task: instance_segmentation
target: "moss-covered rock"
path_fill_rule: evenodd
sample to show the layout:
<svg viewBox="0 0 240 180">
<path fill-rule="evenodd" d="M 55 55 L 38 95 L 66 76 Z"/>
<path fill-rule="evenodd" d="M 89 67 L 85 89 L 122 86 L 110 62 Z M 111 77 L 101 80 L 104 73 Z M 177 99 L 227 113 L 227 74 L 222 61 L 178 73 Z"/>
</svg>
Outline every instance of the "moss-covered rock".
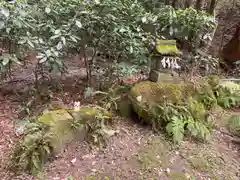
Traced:
<svg viewBox="0 0 240 180">
<path fill-rule="evenodd" d="M 135 85 L 131 90 L 130 94 L 130 98 L 132 102 L 134 110 L 143 121 L 151 125 L 152 125 L 153 129 L 157 131 L 164 129 L 172 136 L 175 142 L 180 142 L 183 138 L 187 130 L 191 135 L 205 139 L 209 139 L 210 135 L 210 126 L 207 120 L 207 112 L 205 108 L 204 103 L 209 96 L 205 97 L 202 95 L 202 91 L 208 91 L 207 85 L 203 84 L 197 86 L 193 83 L 178 84 L 162 83 L 157 83 L 146 81 Z"/>
<path fill-rule="evenodd" d="M 47 112 L 38 118 L 37 122 L 32 123 L 28 125 L 24 133 L 24 137 L 16 149 L 12 159 L 13 167 L 19 169 L 31 171 L 34 174 L 42 168 L 43 164 L 47 159 L 51 155 L 57 153 L 69 142 L 76 138 L 79 140 L 83 140 L 88 133 L 100 133 L 96 135 L 102 136 L 107 133 L 112 133 L 112 131 L 106 129 L 106 125 L 108 124 L 108 120 L 111 119 L 112 115 L 104 109 L 100 107 L 96 106 L 83 106 L 77 110 L 69 109 L 61 109 Z"/>
<path fill-rule="evenodd" d="M 144 81 L 137 84 L 131 89 L 130 95 L 130 99 L 132 102 L 134 110 L 138 115 L 141 118 L 148 120 L 152 118 L 151 111 L 150 113 L 151 108 L 157 105 L 157 104 L 161 104 L 162 105 L 166 103 L 177 104 L 183 104 L 192 93 L 188 86 L 180 84 L 156 83 L 148 81 Z"/>
<path fill-rule="evenodd" d="M 49 131 L 52 135 L 52 145 L 54 149 L 55 152 L 57 152 L 63 148 L 65 144 L 72 140 L 77 136 L 78 139 L 83 140 L 86 133 L 85 126 L 86 122 L 87 123 L 91 124 L 91 121 L 94 121 L 96 116 L 102 115 L 100 116 L 104 117 L 111 118 L 111 114 L 110 114 L 102 108 L 98 107 L 85 106 L 76 111 L 76 110 L 69 109 L 71 110 L 62 109 L 48 112 L 39 117 L 39 122 L 40 122 L 48 126 L 49 126 Z"/>
</svg>

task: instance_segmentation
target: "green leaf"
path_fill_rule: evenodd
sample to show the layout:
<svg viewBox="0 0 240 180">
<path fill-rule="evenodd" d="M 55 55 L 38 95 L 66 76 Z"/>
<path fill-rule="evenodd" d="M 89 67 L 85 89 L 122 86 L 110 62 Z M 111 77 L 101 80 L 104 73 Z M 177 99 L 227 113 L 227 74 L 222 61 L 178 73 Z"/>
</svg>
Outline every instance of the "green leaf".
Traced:
<svg viewBox="0 0 240 180">
<path fill-rule="evenodd" d="M 94 0 L 96 4 L 100 4 L 100 0 Z"/>
<path fill-rule="evenodd" d="M 183 140 L 184 134 L 184 128 L 185 122 L 183 120 L 176 116 L 173 116 L 172 119 L 172 130 L 173 140 L 175 143 L 179 143 Z"/>
<path fill-rule="evenodd" d="M 47 8 L 46 6 L 45 11 L 48 15 L 51 11 L 52 10 L 48 7 Z"/>
<path fill-rule="evenodd" d="M 15 57 L 11 59 L 13 60 L 12 61 L 17 64 L 20 65 L 22 65 L 22 63 L 18 60 L 19 59 Z"/>
<path fill-rule="evenodd" d="M 56 49 L 57 47 L 57 50 L 61 50 L 63 47 L 63 43 L 60 41 L 57 45 Z"/>
<path fill-rule="evenodd" d="M 52 54 L 50 50 L 48 50 L 45 52 L 47 57 L 50 57 Z"/>
<path fill-rule="evenodd" d="M 71 36 L 70 37 L 70 38 L 72 41 L 77 43 L 77 39 L 75 37 Z"/>
<path fill-rule="evenodd" d="M 5 8 L 1 8 L 1 15 L 2 13 L 5 17 L 9 17 L 10 13 L 9 9 Z"/>
<path fill-rule="evenodd" d="M 39 63 L 41 64 L 47 61 L 48 60 L 47 57 L 43 57 L 45 58 L 40 59 Z"/>
<path fill-rule="evenodd" d="M 172 123 L 171 122 L 167 124 L 166 129 L 167 133 L 170 135 L 172 135 L 173 131 Z"/>
<path fill-rule="evenodd" d="M 49 146 L 45 145 L 43 146 L 44 150 L 48 153 L 46 154 L 49 154 L 51 153 Z"/>
<path fill-rule="evenodd" d="M 40 170 L 41 166 L 40 163 L 41 163 L 39 158 L 38 153 L 34 152 L 36 153 L 33 153 L 32 158 L 33 159 L 31 159 L 34 166 L 37 170 Z"/>
<path fill-rule="evenodd" d="M 75 23 L 77 27 L 81 29 L 82 27 L 82 23 L 79 21 L 77 19 Z"/>
<path fill-rule="evenodd" d="M 193 136 L 197 136 L 198 132 L 198 131 L 195 127 L 193 122 L 192 122 L 188 124 L 187 127 L 187 128 L 189 131 Z"/>
<path fill-rule="evenodd" d="M 62 35 L 60 34 L 56 34 L 58 35 L 51 36 L 50 39 L 53 40 L 60 37 Z"/>
<path fill-rule="evenodd" d="M 4 21 L 0 21 L 0 29 L 3 29 L 5 25 Z"/>
<path fill-rule="evenodd" d="M 61 37 L 61 38 L 63 45 L 66 45 L 66 38 L 65 37 Z"/>
<path fill-rule="evenodd" d="M 5 57 L 4 59 L 3 57 L 2 65 L 5 66 L 10 62 L 10 61 L 9 57 Z"/>
<path fill-rule="evenodd" d="M 144 17 L 142 17 L 141 21 L 144 23 L 148 22 L 147 21 L 147 19 L 144 15 Z"/>
<path fill-rule="evenodd" d="M 19 42 L 17 43 L 21 45 L 26 43 L 28 41 L 26 39 L 22 39 L 18 41 Z"/>
<path fill-rule="evenodd" d="M 62 32 L 60 31 L 62 30 L 58 29 L 54 31 L 55 35 L 58 35 Z"/>
<path fill-rule="evenodd" d="M 7 35 L 8 34 L 9 34 L 11 30 L 11 28 L 6 28 Z M 0 27 L 0 29 L 1 29 L 1 28 Z"/>
<path fill-rule="evenodd" d="M 46 55 L 42 53 L 37 53 L 39 54 L 35 57 L 38 59 L 41 59 Z"/>
<path fill-rule="evenodd" d="M 29 40 L 27 40 L 28 45 L 32 47 L 33 48 L 34 48 L 34 44 Z"/>
</svg>

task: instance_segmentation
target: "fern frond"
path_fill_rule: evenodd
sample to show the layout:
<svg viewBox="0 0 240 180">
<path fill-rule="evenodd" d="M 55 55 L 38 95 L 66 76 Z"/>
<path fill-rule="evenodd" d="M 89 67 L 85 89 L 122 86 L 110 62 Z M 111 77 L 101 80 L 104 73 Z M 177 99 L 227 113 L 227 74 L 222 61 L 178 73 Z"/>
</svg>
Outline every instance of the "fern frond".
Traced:
<svg viewBox="0 0 240 180">
<path fill-rule="evenodd" d="M 238 136 L 240 136 L 240 115 L 234 115 L 230 117 L 228 125 L 228 128 L 230 132 Z"/>
<path fill-rule="evenodd" d="M 191 135 L 195 137 L 199 137 L 206 140 L 209 140 L 211 135 L 209 128 L 203 123 L 198 121 L 190 120 L 188 123 L 187 128 Z"/>
<path fill-rule="evenodd" d="M 179 143 L 183 140 L 184 136 L 184 128 L 185 124 L 184 120 L 183 120 L 180 118 L 176 116 L 173 116 L 171 122 L 167 124 L 166 129 L 169 135 L 171 135 L 173 138 L 174 143 Z"/>
</svg>

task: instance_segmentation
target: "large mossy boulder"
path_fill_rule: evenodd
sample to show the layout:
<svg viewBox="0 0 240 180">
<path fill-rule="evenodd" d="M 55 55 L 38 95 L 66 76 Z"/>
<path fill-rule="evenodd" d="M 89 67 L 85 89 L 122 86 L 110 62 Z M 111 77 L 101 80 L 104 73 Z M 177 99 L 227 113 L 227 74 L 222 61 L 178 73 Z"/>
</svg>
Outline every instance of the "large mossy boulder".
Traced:
<svg viewBox="0 0 240 180">
<path fill-rule="evenodd" d="M 189 86 L 181 84 L 160 83 L 156 83 L 148 81 L 144 81 L 137 84 L 131 89 L 130 96 L 134 110 L 138 115 L 138 116 L 144 120 L 148 120 L 152 118 L 151 114 L 151 108 L 154 107 L 159 104 L 171 103 L 174 104 L 181 104 L 185 102 L 187 98 L 188 97 L 192 95 L 192 90 Z"/>
<path fill-rule="evenodd" d="M 100 115 L 103 117 L 111 118 L 111 114 L 110 114 L 105 110 L 99 107 L 95 106 L 93 107 L 89 106 L 86 106 L 82 107 L 78 110 L 69 109 L 69 110 L 65 109 L 61 109 L 53 111 L 50 111 L 46 113 L 39 117 L 38 121 L 48 126 L 49 128 L 49 133 L 51 133 L 53 138 L 52 139 L 52 145 L 55 153 L 56 152 L 60 151 L 62 147 L 63 148 L 65 144 L 71 141 L 76 138 L 79 140 L 83 140 L 86 134 L 86 129 L 85 127 L 86 123 L 90 124 L 95 123 L 91 121 L 95 121 L 95 117 L 99 116 Z"/>
<path fill-rule="evenodd" d="M 195 82 L 187 81 L 183 84 L 165 83 L 158 83 L 147 81 L 140 82 L 132 87 L 129 97 L 132 103 L 133 109 L 142 121 L 153 126 L 153 129 L 157 131 L 164 129 L 166 130 L 168 134 L 172 136 L 174 141 L 178 142 L 182 141 L 185 134 L 189 134 L 198 138 L 209 139 L 212 126 L 212 122 L 209 121 L 208 113 L 213 107 L 218 105 L 226 108 L 240 106 L 240 100 L 239 85 L 226 81 L 222 81 L 214 77 L 206 77 L 208 78 L 203 78 Z"/>
<path fill-rule="evenodd" d="M 45 161 L 52 155 L 57 153 L 66 146 L 66 144 L 75 139 L 80 140 L 84 140 L 84 139 L 88 133 L 98 133 L 102 133 L 101 135 L 108 132 L 106 128 L 110 119 L 113 117 L 109 112 L 102 108 L 98 106 L 84 106 L 77 109 L 61 109 L 52 111 L 48 111 L 38 118 L 36 122 L 27 125 L 22 140 L 18 145 L 17 149 L 16 149 L 12 159 L 13 167 L 18 169 L 30 171 L 32 174 L 36 174 L 42 167 Z"/>
<path fill-rule="evenodd" d="M 206 91 L 206 93 L 214 96 L 212 90 L 211 92 L 206 84 L 201 84 L 198 86 L 192 83 L 181 84 L 161 83 L 156 83 L 148 81 L 144 81 L 137 84 L 131 89 L 130 95 L 130 99 L 132 103 L 134 110 L 141 119 L 146 123 L 152 125 L 153 129 L 157 131 L 165 129 L 170 136 L 172 136 L 174 141 L 178 143 L 183 140 L 184 135 L 188 132 L 194 136 L 203 138 L 208 139 L 210 135 L 210 126 L 207 121 L 207 111 L 204 105 L 201 101 L 207 99 L 202 96 L 202 91 Z"/>
</svg>

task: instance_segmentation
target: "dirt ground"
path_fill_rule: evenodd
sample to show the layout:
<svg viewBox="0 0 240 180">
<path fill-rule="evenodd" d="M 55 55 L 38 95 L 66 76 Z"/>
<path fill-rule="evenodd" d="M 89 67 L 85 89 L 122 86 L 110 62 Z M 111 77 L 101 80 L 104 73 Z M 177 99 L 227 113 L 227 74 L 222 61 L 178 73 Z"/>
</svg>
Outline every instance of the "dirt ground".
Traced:
<svg viewBox="0 0 240 180">
<path fill-rule="evenodd" d="M 116 117 L 114 121 L 114 127 L 118 130 L 118 134 L 109 140 L 107 147 L 103 149 L 94 148 L 85 142 L 72 142 L 55 157 L 55 159 L 45 165 L 43 175 L 45 180 L 60 180 L 75 179 L 79 180 L 96 179 L 102 180 L 103 179 L 120 180 L 124 179 L 135 180 L 149 179 L 164 180 L 206 179 L 221 180 L 240 180 L 240 146 L 231 142 L 232 137 L 227 132 L 225 125 L 230 114 L 239 114 L 240 110 L 234 112 L 230 111 L 226 112 L 220 111 L 216 113 L 215 118 L 216 126 L 214 130 L 212 140 L 208 143 L 200 143 L 189 139 L 183 142 L 180 146 L 176 147 L 162 135 L 155 134 L 147 127 L 139 125 L 133 120 Z M 1 134 L 0 149 L 0 174 L 1 180 L 25 180 L 34 178 L 24 173 L 16 175 L 6 169 L 8 161 L 8 156 L 12 151 L 14 143 L 19 139 L 14 132 L 14 122 L 18 109 L 18 104 L 7 97 L 1 97 L 0 136 Z"/>
</svg>

